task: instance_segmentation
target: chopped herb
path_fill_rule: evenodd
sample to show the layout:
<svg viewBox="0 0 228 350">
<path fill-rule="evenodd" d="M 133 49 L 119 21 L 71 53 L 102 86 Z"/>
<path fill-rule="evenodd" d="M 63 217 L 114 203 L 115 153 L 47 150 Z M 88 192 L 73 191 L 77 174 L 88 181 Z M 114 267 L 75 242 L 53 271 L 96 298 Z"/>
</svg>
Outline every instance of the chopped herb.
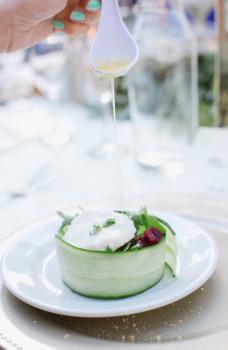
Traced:
<svg viewBox="0 0 228 350">
<path fill-rule="evenodd" d="M 78 207 L 81 212 L 84 212 L 86 210 L 81 206 L 79 205 Z"/>
<path fill-rule="evenodd" d="M 103 225 L 95 224 L 93 226 L 92 230 L 90 232 L 91 235 L 94 235 L 101 231 L 103 228 L 107 228 L 111 226 L 116 223 L 115 219 L 114 218 L 111 218 L 107 219 Z"/>
<path fill-rule="evenodd" d="M 74 216 L 69 216 L 60 211 L 57 212 L 58 216 L 59 216 L 63 219 L 66 224 L 68 222 L 70 224 L 74 218 Z"/>
<path fill-rule="evenodd" d="M 90 230 L 90 235 L 94 235 L 101 231 L 102 230 L 102 226 L 101 226 L 98 224 L 94 224 L 91 231 Z"/>
<path fill-rule="evenodd" d="M 128 211 L 122 211 L 118 210 L 120 211 L 116 210 L 114 211 L 117 213 L 122 214 L 128 216 L 130 218 L 132 218 L 133 215 L 134 214 Z"/>
<path fill-rule="evenodd" d="M 115 224 L 116 222 L 117 221 L 113 218 L 109 218 L 111 219 L 107 219 L 106 222 L 101 226 L 104 228 L 110 227 L 111 226 Z"/>
<path fill-rule="evenodd" d="M 62 224 L 58 232 L 58 233 L 62 238 L 71 224 L 75 216 L 76 216 L 78 215 L 73 216 L 69 216 L 60 211 L 57 212 L 57 213 L 63 220 Z"/>
</svg>

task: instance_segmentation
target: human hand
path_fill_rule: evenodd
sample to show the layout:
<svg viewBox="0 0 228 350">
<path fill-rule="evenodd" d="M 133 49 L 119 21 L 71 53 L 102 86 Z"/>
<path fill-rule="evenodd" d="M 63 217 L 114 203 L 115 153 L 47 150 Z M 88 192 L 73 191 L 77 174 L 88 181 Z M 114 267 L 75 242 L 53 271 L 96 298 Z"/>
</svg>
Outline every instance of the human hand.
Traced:
<svg viewBox="0 0 228 350">
<path fill-rule="evenodd" d="M 93 23 L 97 21 L 99 13 L 100 5 L 99 0 L 16 0 L 12 1 L 6 0 L 0 0 L 0 14 L 2 19 L 0 23 L 0 31 L 6 35 L 1 34 L 0 43 L 0 52 L 8 52 L 31 46 L 43 39 L 52 33 L 58 31 L 63 31 L 68 34 L 78 36 L 85 34 Z"/>
</svg>

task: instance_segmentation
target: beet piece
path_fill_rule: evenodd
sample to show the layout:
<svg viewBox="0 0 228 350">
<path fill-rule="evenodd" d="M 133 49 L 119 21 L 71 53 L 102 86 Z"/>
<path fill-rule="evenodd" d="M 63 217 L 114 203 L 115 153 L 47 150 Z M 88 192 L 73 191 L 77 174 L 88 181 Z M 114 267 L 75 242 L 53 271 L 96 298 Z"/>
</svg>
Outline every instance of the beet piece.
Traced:
<svg viewBox="0 0 228 350">
<path fill-rule="evenodd" d="M 143 247 L 154 245 L 158 243 L 159 243 L 162 238 L 162 233 L 157 229 L 152 227 L 146 230 L 145 231 L 143 236 L 138 239 L 138 242 L 142 248 Z"/>
</svg>

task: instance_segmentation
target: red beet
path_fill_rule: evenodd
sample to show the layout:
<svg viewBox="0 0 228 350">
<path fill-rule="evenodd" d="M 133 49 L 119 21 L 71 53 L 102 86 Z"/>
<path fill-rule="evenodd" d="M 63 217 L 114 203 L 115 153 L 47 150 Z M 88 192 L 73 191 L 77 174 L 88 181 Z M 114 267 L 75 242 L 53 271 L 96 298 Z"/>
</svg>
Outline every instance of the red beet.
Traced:
<svg viewBox="0 0 228 350">
<path fill-rule="evenodd" d="M 138 239 L 138 242 L 142 248 L 143 247 L 154 245 L 158 243 L 159 243 L 162 238 L 162 234 L 158 229 L 151 227 L 153 228 L 150 228 L 145 231 L 143 236 Z"/>
</svg>

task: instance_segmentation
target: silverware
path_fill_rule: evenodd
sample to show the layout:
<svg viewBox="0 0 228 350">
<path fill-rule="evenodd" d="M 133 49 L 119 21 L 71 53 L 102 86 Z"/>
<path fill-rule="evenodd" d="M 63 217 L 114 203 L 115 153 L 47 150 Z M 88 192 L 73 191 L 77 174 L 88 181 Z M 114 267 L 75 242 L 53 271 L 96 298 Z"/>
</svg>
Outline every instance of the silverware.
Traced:
<svg viewBox="0 0 228 350">
<path fill-rule="evenodd" d="M 48 180 L 50 173 L 50 164 L 46 164 L 41 165 L 30 178 L 25 186 L 11 191 L 0 192 L 0 197 L 6 197 L 9 199 L 17 199 L 26 197 L 32 194 L 38 190 L 45 185 L 48 181 Z"/>
</svg>

